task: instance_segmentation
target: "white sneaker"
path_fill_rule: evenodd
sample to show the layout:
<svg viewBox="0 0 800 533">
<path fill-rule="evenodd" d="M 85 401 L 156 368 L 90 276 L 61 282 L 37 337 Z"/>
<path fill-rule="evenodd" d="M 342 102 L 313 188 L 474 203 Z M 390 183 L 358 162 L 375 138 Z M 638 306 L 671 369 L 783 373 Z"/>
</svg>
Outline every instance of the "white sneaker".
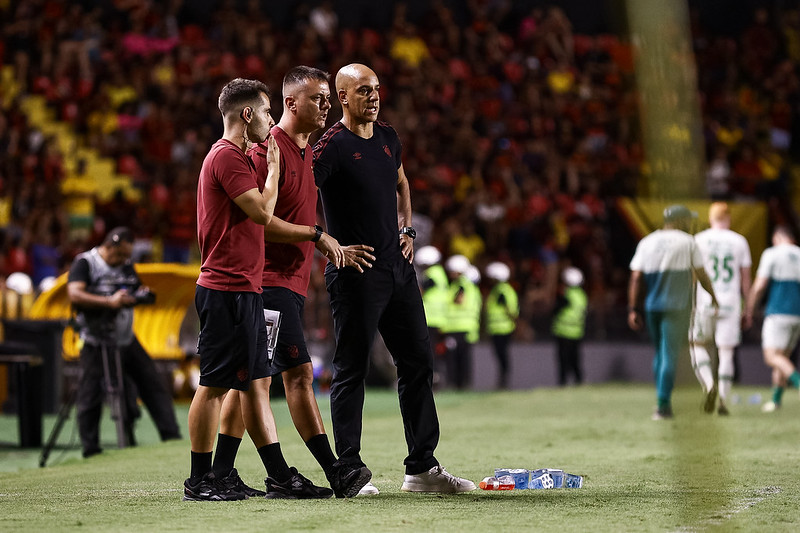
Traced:
<svg viewBox="0 0 800 533">
<path fill-rule="evenodd" d="M 774 412 L 781 407 L 780 406 L 780 405 L 773 402 L 773 401 L 769 401 L 762 405 L 761 410 L 762 412 L 766 413 L 770 413 Z"/>
<path fill-rule="evenodd" d="M 357 496 L 367 496 L 378 495 L 380 492 L 377 487 L 376 487 L 370 482 L 369 482 L 361 488 Z"/>
<path fill-rule="evenodd" d="M 401 490 L 408 492 L 427 492 L 450 493 L 468 492 L 476 489 L 476 485 L 472 481 L 454 476 L 449 473 L 440 465 L 438 465 L 425 472 L 415 475 L 405 475 Z"/>
</svg>

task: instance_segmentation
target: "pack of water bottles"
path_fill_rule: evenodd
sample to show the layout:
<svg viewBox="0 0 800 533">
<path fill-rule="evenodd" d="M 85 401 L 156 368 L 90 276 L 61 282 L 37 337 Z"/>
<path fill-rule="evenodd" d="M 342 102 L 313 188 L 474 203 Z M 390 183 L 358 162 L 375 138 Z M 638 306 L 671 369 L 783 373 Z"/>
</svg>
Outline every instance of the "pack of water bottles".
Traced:
<svg viewBox="0 0 800 533">
<path fill-rule="evenodd" d="M 485 478 L 479 484 L 480 488 L 484 490 L 542 489 L 565 488 L 583 488 L 583 476 L 567 473 L 560 469 L 544 468 L 535 470 L 498 468 L 493 476 Z"/>
</svg>

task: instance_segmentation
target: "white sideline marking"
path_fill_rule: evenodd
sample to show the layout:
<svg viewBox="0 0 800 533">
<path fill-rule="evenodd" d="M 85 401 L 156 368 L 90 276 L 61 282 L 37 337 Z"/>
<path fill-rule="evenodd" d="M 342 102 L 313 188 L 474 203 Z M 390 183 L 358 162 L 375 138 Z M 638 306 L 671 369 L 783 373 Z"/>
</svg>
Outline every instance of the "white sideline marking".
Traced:
<svg viewBox="0 0 800 533">
<path fill-rule="evenodd" d="M 717 513 L 712 517 L 700 521 L 697 525 L 683 527 L 677 530 L 679 532 L 687 532 L 696 531 L 711 526 L 718 526 L 729 520 L 737 514 L 747 510 L 761 502 L 770 496 L 782 492 L 782 488 L 775 486 L 768 486 L 754 491 L 754 495 L 733 503 L 730 507 L 724 508 Z"/>
</svg>

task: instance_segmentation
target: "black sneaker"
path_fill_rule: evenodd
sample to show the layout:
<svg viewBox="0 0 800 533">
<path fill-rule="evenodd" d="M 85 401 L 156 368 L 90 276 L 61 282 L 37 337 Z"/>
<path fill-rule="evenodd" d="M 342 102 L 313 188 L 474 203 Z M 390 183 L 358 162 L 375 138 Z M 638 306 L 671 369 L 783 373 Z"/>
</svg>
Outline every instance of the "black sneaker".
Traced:
<svg viewBox="0 0 800 533">
<path fill-rule="evenodd" d="M 88 449 L 82 451 L 82 454 L 83 458 L 88 458 L 102 453 L 104 449 L 97 447 Z"/>
<path fill-rule="evenodd" d="M 294 467 L 290 467 L 292 477 L 283 482 L 279 482 L 268 476 L 265 481 L 267 490 L 265 498 L 270 499 L 324 499 L 332 497 L 334 493 L 330 488 L 315 486 L 312 482 L 299 473 Z"/>
<path fill-rule="evenodd" d="M 371 480 L 372 474 L 370 470 L 365 466 L 357 467 L 343 463 L 338 463 L 328 479 L 337 498 L 354 497 L 359 494 L 359 491 Z"/>
<path fill-rule="evenodd" d="M 247 486 L 238 474 L 238 472 L 234 467 L 227 476 L 219 479 L 219 483 L 223 486 L 232 491 L 240 493 L 245 496 L 245 500 L 251 497 L 265 497 L 266 492 Z"/>
<path fill-rule="evenodd" d="M 245 499 L 245 497 L 242 493 L 233 490 L 226 486 L 215 476 L 213 472 L 209 472 L 193 485 L 190 478 L 184 482 L 184 501 L 233 501 Z"/>
</svg>

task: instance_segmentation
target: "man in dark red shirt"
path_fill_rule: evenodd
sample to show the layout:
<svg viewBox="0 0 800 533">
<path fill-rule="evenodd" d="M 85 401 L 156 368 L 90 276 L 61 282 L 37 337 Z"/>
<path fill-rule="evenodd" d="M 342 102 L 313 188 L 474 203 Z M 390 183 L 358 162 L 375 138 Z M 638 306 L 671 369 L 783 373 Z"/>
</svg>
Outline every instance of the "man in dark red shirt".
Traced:
<svg viewBox="0 0 800 533">
<path fill-rule="evenodd" d="M 235 469 L 212 463 L 214 439 L 220 420 L 220 413 L 226 396 L 238 396 L 242 406 L 235 413 L 223 412 L 223 418 L 236 417 L 242 420 L 262 459 L 269 476 L 296 486 L 303 493 L 313 493 L 318 497 L 330 497 L 333 493 L 317 494 L 317 489 L 294 469 L 289 468 L 281 454 L 269 401 L 269 366 L 266 355 L 266 327 L 260 295 L 264 256 L 264 228 L 272 218 L 277 195 L 280 153 L 275 140 L 270 137 L 267 152 L 268 171 L 260 183 L 252 162 L 245 153 L 248 143 L 266 141 L 274 122 L 271 116 L 268 88 L 260 81 L 234 79 L 223 88 L 218 103 L 224 122 L 224 136 L 213 145 L 203 164 L 198 184 L 198 237 L 201 256 L 201 272 L 197 282 L 195 303 L 200 321 L 198 348 L 201 374 L 200 383 L 189 410 L 189 428 L 191 443 L 191 476 L 184 483 L 184 500 L 236 500 L 263 493 L 244 486 Z"/>
<path fill-rule="evenodd" d="M 273 217 L 265 229 L 265 264 L 262 277 L 262 297 L 264 308 L 279 311 L 281 320 L 275 353 L 270 368 L 270 376 L 282 374 L 289 409 L 298 432 L 325 472 L 338 497 L 355 496 L 372 476 L 368 469 L 338 464 L 329 443 L 313 390 L 313 369 L 303 333 L 302 312 L 309 282 L 315 245 L 337 268 L 348 264 L 360 270 L 368 266 L 370 248 L 358 245 L 346 248 L 340 247 L 337 241 L 316 225 L 317 191 L 311 166 L 312 154 L 308 144 L 309 136 L 324 125 L 330 105 L 330 93 L 327 74 L 319 69 L 301 66 L 292 68 L 285 76 L 283 83 L 283 112 L 280 123 L 271 129 L 271 133 L 280 150 L 279 191 Z M 230 442 L 226 450 L 217 447 L 217 459 L 222 451 L 230 457 L 231 465 L 245 428 L 240 419 L 224 416 L 218 442 Z M 268 175 L 268 147 L 255 144 L 248 152 L 261 180 Z M 293 491 L 275 480 L 267 478 L 267 497 L 288 497 Z M 225 400 L 223 412 L 236 411 L 238 404 L 237 397 L 232 395 Z"/>
</svg>

